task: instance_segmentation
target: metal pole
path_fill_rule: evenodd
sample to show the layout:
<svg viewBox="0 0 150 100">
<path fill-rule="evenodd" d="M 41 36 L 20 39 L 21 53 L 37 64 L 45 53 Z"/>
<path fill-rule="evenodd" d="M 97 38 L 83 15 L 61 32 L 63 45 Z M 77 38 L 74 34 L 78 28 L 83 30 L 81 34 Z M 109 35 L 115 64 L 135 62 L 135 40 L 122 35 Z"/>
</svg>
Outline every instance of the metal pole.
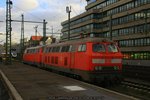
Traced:
<svg viewBox="0 0 150 100">
<path fill-rule="evenodd" d="M 68 40 L 70 40 L 70 12 L 69 10 L 68 17 L 68 22 L 69 20 L 68 25 Z"/>
<path fill-rule="evenodd" d="M 52 30 L 52 38 L 53 36 L 53 26 L 51 26 Z"/>
<path fill-rule="evenodd" d="M 37 31 L 38 25 L 37 25 L 34 27 L 35 31 L 35 37 L 36 41 L 34 41 L 33 45 L 36 46 L 37 42 L 36 43 L 37 39 Z"/>
<path fill-rule="evenodd" d="M 110 40 L 112 40 L 112 13 L 110 16 L 110 27 L 109 25 L 110 29 Z"/>
<path fill-rule="evenodd" d="M 43 36 L 44 40 L 46 37 L 46 25 L 47 23 L 44 18 L 43 23 Z M 45 45 L 45 40 L 42 42 L 44 42 Z"/>
<path fill-rule="evenodd" d="M 23 50 L 24 50 L 24 15 L 22 15 L 22 37 L 23 39 L 22 44 L 23 42 L 22 46 Z M 23 55 L 23 52 L 22 53 Z"/>
<path fill-rule="evenodd" d="M 6 2 L 6 46 L 5 44 L 6 50 L 6 62 L 4 63 L 9 64 L 13 63 L 11 61 L 11 33 L 12 29 L 11 24 L 11 11 L 12 1 L 8 0 Z M 9 55 L 8 53 L 9 51 Z"/>
<path fill-rule="evenodd" d="M 24 15 L 22 13 L 21 18 L 22 16 L 21 29 L 21 33 L 20 46 L 20 60 L 22 60 L 23 55 L 24 43 Z"/>
<path fill-rule="evenodd" d="M 34 27 L 35 29 L 35 35 L 37 38 L 37 31 L 38 25 Z"/>
</svg>

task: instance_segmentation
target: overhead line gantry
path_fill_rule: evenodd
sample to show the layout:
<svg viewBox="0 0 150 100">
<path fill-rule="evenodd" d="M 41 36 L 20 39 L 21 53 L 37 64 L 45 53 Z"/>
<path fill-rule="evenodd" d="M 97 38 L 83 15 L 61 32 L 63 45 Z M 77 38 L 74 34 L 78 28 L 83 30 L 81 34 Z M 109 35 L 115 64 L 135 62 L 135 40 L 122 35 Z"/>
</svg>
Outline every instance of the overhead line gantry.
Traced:
<svg viewBox="0 0 150 100">
<path fill-rule="evenodd" d="M 22 51 L 23 51 L 22 48 L 24 48 L 24 22 L 33 23 L 43 23 L 43 37 L 46 37 L 46 25 L 47 23 L 44 18 L 43 22 L 31 21 L 24 21 L 24 17 L 22 14 L 22 20 L 21 21 L 19 20 L 12 20 L 11 17 L 11 8 L 12 4 L 13 4 L 11 0 L 7 0 L 6 3 L 6 46 L 5 44 L 6 50 L 6 59 L 5 63 L 7 64 L 11 64 L 12 63 L 11 54 L 11 30 L 12 32 L 11 22 L 21 22 L 22 23 L 21 26 L 21 42 L 20 40 L 21 44 L 20 42 L 21 46 L 21 50 Z M 22 53 L 23 53 L 23 52 L 20 52 Z"/>
</svg>

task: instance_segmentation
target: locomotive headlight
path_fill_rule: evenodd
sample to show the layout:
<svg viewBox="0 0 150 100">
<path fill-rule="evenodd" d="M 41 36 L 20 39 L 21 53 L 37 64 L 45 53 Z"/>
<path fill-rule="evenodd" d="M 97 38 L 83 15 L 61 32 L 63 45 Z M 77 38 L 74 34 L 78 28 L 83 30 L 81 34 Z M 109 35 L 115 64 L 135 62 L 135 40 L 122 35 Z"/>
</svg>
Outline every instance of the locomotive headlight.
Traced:
<svg viewBox="0 0 150 100">
<path fill-rule="evenodd" d="M 102 67 L 101 66 L 97 66 L 96 65 L 95 70 L 102 70 Z"/>
<path fill-rule="evenodd" d="M 102 70 L 102 67 L 100 66 L 99 65 L 98 70 Z"/>
<path fill-rule="evenodd" d="M 114 70 L 119 70 L 119 67 L 118 66 L 114 66 Z"/>
<path fill-rule="evenodd" d="M 98 70 L 98 66 L 97 67 L 96 65 L 95 70 Z"/>
<path fill-rule="evenodd" d="M 92 63 L 95 64 L 104 64 L 105 63 L 105 59 L 92 59 Z"/>
</svg>

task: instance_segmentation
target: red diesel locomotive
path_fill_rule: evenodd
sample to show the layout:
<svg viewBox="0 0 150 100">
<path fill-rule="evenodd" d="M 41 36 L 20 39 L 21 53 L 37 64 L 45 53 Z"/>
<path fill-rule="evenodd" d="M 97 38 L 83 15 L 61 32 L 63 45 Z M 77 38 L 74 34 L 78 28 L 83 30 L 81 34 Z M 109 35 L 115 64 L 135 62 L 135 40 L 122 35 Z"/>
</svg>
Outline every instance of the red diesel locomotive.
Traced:
<svg viewBox="0 0 150 100">
<path fill-rule="evenodd" d="M 121 79 L 122 65 L 122 55 L 119 49 L 115 43 L 113 42 L 107 41 L 103 39 L 99 38 L 86 38 L 84 39 L 78 40 L 74 40 L 61 43 L 47 45 L 42 47 L 35 47 L 27 48 L 25 51 L 23 58 L 24 62 L 30 64 L 36 64 L 36 65 L 44 67 L 61 72 L 68 73 L 72 75 L 76 75 L 82 78 L 83 80 L 91 82 L 100 82 L 108 80 L 111 80 L 116 81 Z M 29 52 L 32 51 L 33 49 L 33 52 Z"/>
<path fill-rule="evenodd" d="M 30 64 L 31 65 L 35 65 L 40 67 L 42 63 L 42 59 L 43 47 L 42 46 L 39 46 L 35 47 L 27 48 L 24 53 L 23 58 L 23 63 Z"/>
</svg>

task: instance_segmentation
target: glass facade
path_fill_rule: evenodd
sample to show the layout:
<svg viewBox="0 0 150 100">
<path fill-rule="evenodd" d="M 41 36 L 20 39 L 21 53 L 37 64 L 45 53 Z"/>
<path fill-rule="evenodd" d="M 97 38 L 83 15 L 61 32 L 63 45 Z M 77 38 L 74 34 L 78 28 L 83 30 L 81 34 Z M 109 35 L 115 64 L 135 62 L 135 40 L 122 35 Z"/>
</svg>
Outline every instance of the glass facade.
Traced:
<svg viewBox="0 0 150 100">
<path fill-rule="evenodd" d="M 132 34 L 136 34 L 140 33 L 141 35 L 144 34 L 148 34 L 150 31 L 150 23 L 146 23 L 148 24 L 144 24 L 132 26 L 124 28 L 118 29 L 112 31 L 112 36 L 114 37 L 128 35 Z M 111 32 L 107 31 L 103 33 L 102 37 L 110 37 L 110 33 Z"/>
<path fill-rule="evenodd" d="M 94 19 L 99 19 L 100 18 L 100 14 L 97 13 L 95 14 L 88 15 L 76 20 L 72 21 L 71 21 L 70 25 L 73 26 L 87 21 Z M 64 30 L 66 28 L 67 30 L 68 26 L 68 23 L 67 23 L 63 25 Z"/>
<path fill-rule="evenodd" d="M 150 3 L 150 0 L 131 0 L 133 1 L 126 4 L 124 4 L 118 7 L 112 9 L 107 12 L 107 15 L 112 14 L 113 14 L 125 11 L 136 7 L 142 6 L 142 5 Z M 118 2 L 122 0 L 104 0 L 106 1 L 99 3 L 101 4 L 97 4 L 97 5 L 92 7 L 86 10 L 88 10 L 99 9 L 105 7 L 110 6 L 110 5 Z"/>
<path fill-rule="evenodd" d="M 141 38 L 133 39 L 123 40 L 119 41 L 119 46 L 122 47 L 131 47 L 144 46 L 150 46 L 150 38 L 148 37 L 146 38 Z"/>
</svg>

